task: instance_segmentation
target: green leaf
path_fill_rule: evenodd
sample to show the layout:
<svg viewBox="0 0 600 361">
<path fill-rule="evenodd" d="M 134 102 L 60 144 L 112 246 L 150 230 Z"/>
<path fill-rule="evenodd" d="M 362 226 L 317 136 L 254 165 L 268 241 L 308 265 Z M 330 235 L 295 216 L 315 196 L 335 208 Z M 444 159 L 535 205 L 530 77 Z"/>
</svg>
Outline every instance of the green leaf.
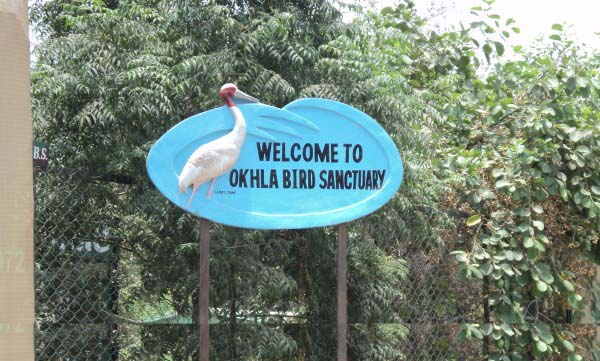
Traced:
<svg viewBox="0 0 600 361">
<path fill-rule="evenodd" d="M 381 11 L 381 14 L 384 15 L 390 15 L 394 13 L 394 11 L 392 7 L 386 6 L 388 7 L 384 7 Z"/>
<path fill-rule="evenodd" d="M 516 333 L 513 330 L 512 326 L 508 324 L 503 323 L 501 326 L 501 328 L 505 334 L 507 334 L 508 336 L 512 336 Z"/>
<path fill-rule="evenodd" d="M 475 214 L 471 216 L 466 220 L 466 225 L 470 227 L 479 224 L 481 221 L 481 217 L 479 214 Z"/>
<path fill-rule="evenodd" d="M 568 196 L 568 192 L 566 188 L 562 186 L 560 188 L 560 193 L 561 197 L 564 201 L 568 201 L 569 197 Z"/>
<path fill-rule="evenodd" d="M 584 88 L 588 86 L 589 82 L 590 81 L 586 78 L 582 77 L 578 77 L 576 82 L 577 84 L 580 88 Z"/>
<path fill-rule="evenodd" d="M 463 251 L 454 251 L 450 253 L 453 254 L 454 254 L 457 261 L 461 263 L 466 263 L 468 262 L 468 258 L 465 252 Z"/>
<path fill-rule="evenodd" d="M 563 31 L 563 26 L 560 24 L 553 24 L 551 28 L 553 29 L 551 30 L 562 31 Z"/>
<path fill-rule="evenodd" d="M 570 293 L 567 297 L 568 304 L 573 308 L 576 309 L 582 309 L 583 307 L 582 299 L 581 295 L 573 293 Z"/>
<path fill-rule="evenodd" d="M 535 345 L 537 350 L 542 353 L 545 353 L 547 350 L 548 349 L 547 344 L 542 341 L 536 341 Z"/>
<path fill-rule="evenodd" d="M 560 36 L 556 34 L 553 34 L 549 36 L 550 39 L 558 41 L 561 41 L 561 37 Z"/>
<path fill-rule="evenodd" d="M 495 187 L 499 189 L 507 187 L 511 185 L 512 183 L 509 181 L 505 179 L 502 179 L 495 182 Z"/>
<path fill-rule="evenodd" d="M 574 345 L 570 342 L 561 338 L 560 340 L 563 347 L 569 352 L 574 352 L 575 350 Z"/>
<path fill-rule="evenodd" d="M 400 57 L 403 62 L 408 65 L 410 65 L 414 62 L 413 61 L 411 58 L 404 54 L 403 53 Z"/>
<path fill-rule="evenodd" d="M 505 50 L 505 48 L 503 44 L 499 42 L 495 42 L 495 46 L 497 54 L 500 56 L 502 56 L 504 54 Z"/>
<path fill-rule="evenodd" d="M 514 214 L 520 217 L 529 217 L 531 214 L 530 210 L 526 208 L 522 207 L 518 207 L 514 212 Z"/>
<path fill-rule="evenodd" d="M 573 353 L 569 353 L 568 357 L 568 361 L 581 361 L 582 359 L 582 357 Z"/>
<path fill-rule="evenodd" d="M 512 268 L 509 264 L 503 263 L 501 265 L 502 270 L 507 274 L 507 275 L 512 276 L 515 274 Z"/>
<path fill-rule="evenodd" d="M 533 226 L 537 229 L 541 231 L 544 230 L 544 224 L 543 222 L 538 220 L 534 220 L 532 223 Z"/>
<path fill-rule="evenodd" d="M 469 265 L 468 267 L 467 265 L 468 271 L 468 273 L 472 274 L 474 276 L 479 279 L 483 279 L 483 275 L 481 271 L 474 265 Z"/>
<path fill-rule="evenodd" d="M 493 267 L 489 262 L 485 262 L 487 263 L 482 264 L 480 268 L 481 271 L 483 275 L 489 275 L 491 274 L 493 270 Z"/>
<path fill-rule="evenodd" d="M 571 92 L 575 91 L 577 87 L 577 83 L 575 78 L 573 77 L 569 77 L 567 80 L 567 87 Z M 552 36 L 551 37 L 552 39 Z"/>
<path fill-rule="evenodd" d="M 494 178 L 497 178 L 503 175 L 504 174 L 504 170 L 499 168 L 493 168 L 491 173 Z"/>
<path fill-rule="evenodd" d="M 541 278 L 544 282 L 548 284 L 552 284 L 554 280 L 554 278 L 549 267 L 545 264 L 539 263 L 535 265 L 535 269 L 538 271 Z"/>
<path fill-rule="evenodd" d="M 567 280 L 561 279 L 562 283 L 561 281 L 562 284 L 568 292 L 573 292 L 575 291 L 575 287 L 574 286 L 571 282 Z"/>
<path fill-rule="evenodd" d="M 534 246 L 534 239 L 530 237 L 526 238 L 525 239 L 523 245 L 526 248 L 530 248 Z"/>
<path fill-rule="evenodd" d="M 554 338 L 552 334 L 552 332 L 548 324 L 542 323 L 540 322 L 535 324 L 535 329 L 538 333 L 540 339 L 545 343 L 549 345 L 553 343 L 554 342 Z"/>
<path fill-rule="evenodd" d="M 490 55 L 492 52 L 492 48 L 489 43 L 485 43 L 483 47 L 484 54 L 488 63 L 490 62 Z"/>
<path fill-rule="evenodd" d="M 548 287 L 546 283 L 540 280 L 540 281 L 535 282 L 536 288 L 538 291 L 543 293 L 547 291 Z"/>
<path fill-rule="evenodd" d="M 483 333 L 476 327 L 472 327 L 471 332 L 474 337 L 478 339 L 483 339 Z"/>
<path fill-rule="evenodd" d="M 543 209 L 541 205 L 535 204 L 533 204 L 532 207 L 533 211 L 539 214 L 542 214 L 543 213 Z"/>
</svg>

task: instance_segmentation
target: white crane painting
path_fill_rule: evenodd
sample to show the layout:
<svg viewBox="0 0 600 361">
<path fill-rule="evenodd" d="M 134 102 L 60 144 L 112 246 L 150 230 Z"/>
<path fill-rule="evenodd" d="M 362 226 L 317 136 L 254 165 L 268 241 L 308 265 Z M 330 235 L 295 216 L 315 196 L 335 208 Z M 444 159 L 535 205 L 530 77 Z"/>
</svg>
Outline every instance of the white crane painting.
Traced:
<svg viewBox="0 0 600 361">
<path fill-rule="evenodd" d="M 180 192 L 184 193 L 191 184 L 192 188 L 192 193 L 186 205 L 186 209 L 189 207 L 199 186 L 211 179 L 211 183 L 207 194 L 207 198 L 211 197 L 216 178 L 227 172 L 236 162 L 238 158 L 246 136 L 246 122 L 242 113 L 233 100 L 239 99 L 250 102 L 259 102 L 256 98 L 250 96 L 241 91 L 232 82 L 221 86 L 220 95 L 224 102 L 232 113 L 234 120 L 234 126 L 232 131 L 221 137 L 199 147 L 193 153 L 188 159 L 178 178 L 178 186 Z"/>
</svg>

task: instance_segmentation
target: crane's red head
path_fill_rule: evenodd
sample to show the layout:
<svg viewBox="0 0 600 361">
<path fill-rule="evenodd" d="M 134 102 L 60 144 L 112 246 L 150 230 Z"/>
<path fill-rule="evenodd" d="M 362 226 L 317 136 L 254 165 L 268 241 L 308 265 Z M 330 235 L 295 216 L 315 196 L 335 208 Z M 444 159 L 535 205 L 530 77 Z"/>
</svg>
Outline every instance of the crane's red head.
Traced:
<svg viewBox="0 0 600 361">
<path fill-rule="evenodd" d="M 232 99 L 237 99 L 248 102 L 260 102 L 255 98 L 250 96 L 239 90 L 236 85 L 231 83 L 227 83 L 221 87 L 220 95 L 223 100 L 228 107 L 231 107 L 235 105 Z"/>
<path fill-rule="evenodd" d="M 220 91 L 220 95 L 223 100 L 228 107 L 230 107 L 234 105 L 232 99 L 237 91 L 238 90 L 236 85 L 231 83 L 227 83 L 222 86 Z"/>
</svg>

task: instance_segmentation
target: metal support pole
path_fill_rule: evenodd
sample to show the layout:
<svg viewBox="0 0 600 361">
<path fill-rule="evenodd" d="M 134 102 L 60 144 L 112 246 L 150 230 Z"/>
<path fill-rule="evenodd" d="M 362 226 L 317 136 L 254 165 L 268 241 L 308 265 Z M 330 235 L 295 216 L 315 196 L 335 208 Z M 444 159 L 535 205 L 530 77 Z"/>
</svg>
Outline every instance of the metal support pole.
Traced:
<svg viewBox="0 0 600 361">
<path fill-rule="evenodd" d="M 199 254 L 200 262 L 199 301 L 199 314 L 200 336 L 200 344 L 199 357 L 200 361 L 209 361 L 209 312 L 208 308 L 209 304 L 209 273 L 210 251 L 210 241 L 209 228 L 210 224 L 207 219 L 201 218 L 200 243 Z"/>
<path fill-rule="evenodd" d="M 346 256 L 347 240 L 347 228 L 345 223 L 338 225 L 338 242 L 337 265 L 337 319 L 337 348 L 338 352 L 337 361 L 347 361 L 347 260 Z"/>
</svg>

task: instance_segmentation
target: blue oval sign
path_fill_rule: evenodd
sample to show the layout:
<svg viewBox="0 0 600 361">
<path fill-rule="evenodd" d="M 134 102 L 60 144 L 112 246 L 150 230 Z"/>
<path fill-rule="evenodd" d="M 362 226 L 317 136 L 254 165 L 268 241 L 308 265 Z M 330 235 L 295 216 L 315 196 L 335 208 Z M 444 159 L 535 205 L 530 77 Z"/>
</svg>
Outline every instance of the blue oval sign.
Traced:
<svg viewBox="0 0 600 361">
<path fill-rule="evenodd" d="M 366 114 L 345 104 L 330 100 L 309 98 L 295 101 L 281 109 L 261 104 L 243 104 L 238 107 L 221 107 L 191 117 L 176 125 L 157 141 L 147 158 L 147 168 L 149 176 L 160 191 L 175 204 L 198 216 L 223 224 L 245 228 L 266 229 L 294 229 L 334 225 L 360 218 L 380 208 L 393 196 L 401 184 L 403 173 L 402 159 L 395 145 L 385 130 Z"/>
</svg>

